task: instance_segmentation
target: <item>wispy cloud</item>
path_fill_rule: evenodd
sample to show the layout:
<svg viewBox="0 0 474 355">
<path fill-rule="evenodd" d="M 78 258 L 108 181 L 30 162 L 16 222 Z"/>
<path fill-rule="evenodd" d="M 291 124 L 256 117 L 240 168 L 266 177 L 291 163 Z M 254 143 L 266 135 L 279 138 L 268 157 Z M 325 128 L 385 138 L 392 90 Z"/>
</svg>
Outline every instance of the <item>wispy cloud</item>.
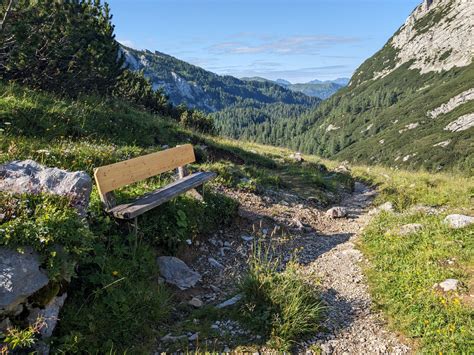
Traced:
<svg viewBox="0 0 474 355">
<path fill-rule="evenodd" d="M 279 55 L 310 54 L 318 54 L 322 49 L 339 44 L 355 43 L 361 41 L 359 38 L 346 36 L 322 35 L 299 35 L 279 37 L 266 35 L 255 35 L 254 38 L 251 34 L 244 33 L 233 36 L 241 40 L 235 40 L 225 41 L 211 45 L 208 49 L 212 54 L 275 54 Z"/>
</svg>

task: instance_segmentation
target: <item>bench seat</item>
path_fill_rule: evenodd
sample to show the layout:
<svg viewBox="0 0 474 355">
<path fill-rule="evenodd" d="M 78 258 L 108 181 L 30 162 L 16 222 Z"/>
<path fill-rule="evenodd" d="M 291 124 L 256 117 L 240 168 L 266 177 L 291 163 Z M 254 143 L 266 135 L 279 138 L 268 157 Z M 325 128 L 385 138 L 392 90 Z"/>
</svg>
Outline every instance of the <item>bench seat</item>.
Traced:
<svg viewBox="0 0 474 355">
<path fill-rule="evenodd" d="M 217 175 L 213 172 L 197 172 L 182 178 L 172 183 L 145 195 L 129 203 L 118 205 L 108 210 L 115 218 L 122 219 L 132 219 L 164 203 L 181 194 L 197 187 L 212 179 Z"/>
</svg>

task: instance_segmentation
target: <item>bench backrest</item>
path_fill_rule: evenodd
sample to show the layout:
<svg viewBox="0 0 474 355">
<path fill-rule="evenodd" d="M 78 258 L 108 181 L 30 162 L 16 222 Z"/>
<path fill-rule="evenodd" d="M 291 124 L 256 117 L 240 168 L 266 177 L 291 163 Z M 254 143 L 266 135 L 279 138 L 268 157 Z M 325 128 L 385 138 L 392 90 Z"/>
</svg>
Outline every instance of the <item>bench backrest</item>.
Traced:
<svg viewBox="0 0 474 355">
<path fill-rule="evenodd" d="M 195 157 L 193 148 L 191 144 L 187 144 L 157 152 L 120 162 L 104 166 L 94 169 L 94 175 L 100 196 L 103 201 L 106 200 L 105 196 L 112 191 L 122 187 L 174 169 L 182 167 L 195 161 Z"/>
</svg>

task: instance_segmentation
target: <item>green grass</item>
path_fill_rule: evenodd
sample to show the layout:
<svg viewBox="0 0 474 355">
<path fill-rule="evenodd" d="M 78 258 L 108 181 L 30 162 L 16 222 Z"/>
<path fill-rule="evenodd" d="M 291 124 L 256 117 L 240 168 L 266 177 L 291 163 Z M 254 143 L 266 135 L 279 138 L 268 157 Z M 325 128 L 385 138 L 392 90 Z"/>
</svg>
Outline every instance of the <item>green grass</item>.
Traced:
<svg viewBox="0 0 474 355">
<path fill-rule="evenodd" d="M 298 264 L 290 261 L 282 272 L 277 271 L 281 262 L 277 259 L 272 259 L 270 249 L 266 249 L 257 243 L 254 248 L 254 253 L 249 261 L 249 270 L 242 282 L 240 287 L 243 297 L 241 308 L 242 317 L 248 327 L 263 335 L 267 340 L 267 345 L 280 351 L 289 351 L 293 345 L 303 337 L 314 333 L 318 330 L 322 309 L 318 293 L 315 289 L 304 281 L 298 272 Z"/>
<path fill-rule="evenodd" d="M 471 353 L 473 348 L 472 337 L 474 330 L 472 321 L 474 313 L 472 301 L 469 296 L 472 292 L 474 277 L 474 226 L 456 230 L 444 225 L 443 220 L 448 213 L 459 213 L 473 215 L 474 179 L 452 174 L 431 174 L 424 172 L 414 172 L 394 171 L 378 167 L 357 167 L 353 169 L 354 175 L 367 182 L 377 185 L 380 192 L 376 200 L 376 204 L 388 201 L 393 202 L 397 213 L 384 213 L 374 218 L 364 233 L 359 245 L 369 260 L 366 271 L 375 305 L 387 315 L 391 327 L 401 332 L 414 342 L 417 351 L 428 353 Z M 457 292 L 445 294 L 433 289 L 433 285 L 449 278 L 456 278 L 462 283 Z M 401 236 L 397 234 L 398 228 L 407 223 L 419 223 L 423 225 L 423 229 L 411 235 Z M 418 205 L 440 208 L 440 215 L 430 215 L 411 208 Z"/>
</svg>

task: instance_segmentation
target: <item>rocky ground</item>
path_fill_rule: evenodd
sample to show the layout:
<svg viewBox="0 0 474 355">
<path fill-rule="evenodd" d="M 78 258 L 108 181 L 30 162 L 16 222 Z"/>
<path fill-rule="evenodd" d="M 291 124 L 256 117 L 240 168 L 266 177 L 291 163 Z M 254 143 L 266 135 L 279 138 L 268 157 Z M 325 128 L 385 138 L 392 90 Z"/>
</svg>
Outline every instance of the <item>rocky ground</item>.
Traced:
<svg viewBox="0 0 474 355">
<path fill-rule="evenodd" d="M 321 295 L 326 308 L 321 332 L 297 345 L 298 352 L 310 352 L 320 348 L 323 353 L 407 353 L 411 350 L 394 334 L 387 330 L 381 315 L 373 311 L 366 281 L 360 266 L 366 261 L 357 247 L 357 237 L 370 218 L 367 210 L 376 192 L 357 182 L 354 192 L 345 194 L 337 208 L 327 212 L 310 199 L 304 199 L 292 193 L 269 191 L 259 195 L 233 190 L 221 191 L 239 200 L 240 205 L 238 222 L 206 239 L 190 241 L 189 249 L 178 256 L 201 275 L 202 279 L 196 286 L 177 293 L 183 302 L 200 307 L 205 304 L 219 304 L 236 294 L 236 287 L 246 268 L 246 263 L 256 240 L 272 245 L 283 261 L 288 261 L 292 256 L 296 256 L 301 265 L 301 272 Z M 246 333 L 241 326 L 233 321 L 224 319 L 211 324 L 215 335 L 210 339 L 200 339 L 200 347 L 212 348 L 219 351 L 230 351 L 242 344 L 231 339 L 243 338 L 258 343 L 260 335 Z M 171 330 L 160 342 L 160 350 L 194 350 L 199 333 L 176 334 Z M 188 345 L 176 348 L 175 340 L 181 341 L 187 338 Z"/>
</svg>

